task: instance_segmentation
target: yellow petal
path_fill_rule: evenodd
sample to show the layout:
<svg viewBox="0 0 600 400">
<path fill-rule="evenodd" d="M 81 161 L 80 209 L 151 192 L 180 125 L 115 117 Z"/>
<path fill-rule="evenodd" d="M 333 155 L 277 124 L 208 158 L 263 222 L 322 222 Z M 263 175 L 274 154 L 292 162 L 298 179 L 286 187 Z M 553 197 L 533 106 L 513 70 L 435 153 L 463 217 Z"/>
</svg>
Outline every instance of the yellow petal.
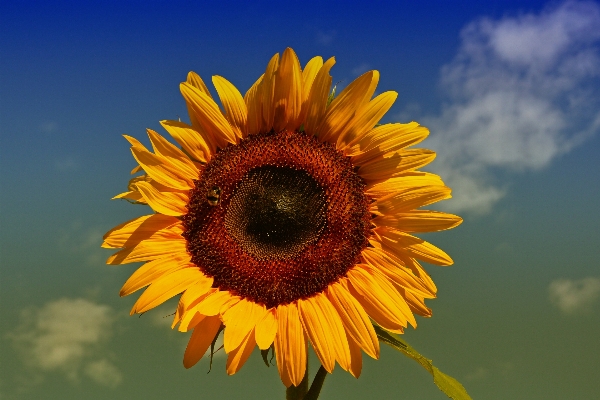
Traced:
<svg viewBox="0 0 600 400">
<path fill-rule="evenodd" d="M 310 91 L 308 99 L 305 103 L 306 113 L 304 128 L 307 134 L 313 136 L 321 124 L 327 108 L 327 100 L 332 82 L 332 78 L 329 72 L 335 63 L 335 58 L 331 56 L 320 69 L 316 76 Z"/>
<path fill-rule="evenodd" d="M 211 277 L 206 276 L 205 279 L 200 281 L 193 285 L 189 287 L 181 297 L 179 305 L 181 306 L 183 311 L 184 311 L 200 303 L 202 299 L 211 294 L 219 290 L 211 287 L 214 281 L 215 280 Z"/>
<path fill-rule="evenodd" d="M 122 198 L 129 199 L 141 204 L 146 204 L 146 203 L 136 186 L 137 182 L 150 182 L 154 184 L 157 188 L 159 187 L 163 188 L 168 191 L 174 190 L 158 183 L 150 178 L 147 174 L 143 174 L 135 177 L 129 180 L 128 187 L 129 192 L 126 192 L 116 196 L 112 199 Z"/>
<path fill-rule="evenodd" d="M 354 116 L 357 110 L 362 106 L 364 101 L 370 99 L 369 93 L 373 83 L 376 85 L 379 77 L 378 71 L 369 71 L 358 78 L 345 88 L 333 101 L 328 108 L 321 124 L 316 133 L 322 141 L 336 141 L 341 128 L 345 126 Z"/>
<path fill-rule="evenodd" d="M 430 263 L 442 266 L 448 266 L 454 263 L 451 257 L 441 249 L 430 243 L 422 240 L 422 243 L 412 245 L 407 248 L 411 256 L 422 260 Z"/>
<path fill-rule="evenodd" d="M 275 350 L 278 369 L 284 385 L 289 386 L 292 384 L 297 387 L 302 380 L 306 372 L 307 348 L 305 336 L 301 323 L 297 303 L 291 303 L 286 305 L 281 305 L 277 307 L 277 311 L 278 329 L 275 341 Z"/>
<path fill-rule="evenodd" d="M 189 256 L 178 256 L 154 260 L 146 263 L 141 267 L 137 269 L 125 283 L 121 289 L 120 296 L 126 296 L 154 282 L 162 276 L 187 267 L 192 265 Z"/>
<path fill-rule="evenodd" d="M 166 160 L 164 157 L 150 152 L 143 148 L 136 146 L 132 146 L 131 151 L 137 162 L 143 167 L 145 172 L 154 180 L 163 185 L 178 190 L 188 190 L 194 187 L 193 183 L 188 182 L 182 175 L 180 171 Z"/>
<path fill-rule="evenodd" d="M 244 100 L 247 107 L 248 117 L 247 121 L 248 131 L 249 134 L 255 134 L 260 132 L 263 125 L 262 106 L 262 97 L 258 94 L 263 94 L 259 90 L 264 74 L 251 86 L 251 88 L 245 93 Z"/>
<path fill-rule="evenodd" d="M 192 308 L 183 314 L 180 319 L 180 323 L 178 331 L 182 332 L 186 332 L 190 330 L 195 328 L 202 320 L 209 317 L 199 313 L 196 308 Z M 173 326 L 177 325 L 175 323 Z"/>
<path fill-rule="evenodd" d="M 346 371 L 350 366 L 350 356 L 347 339 L 341 319 L 336 310 L 331 303 L 323 293 L 319 293 L 307 299 L 298 300 L 298 308 L 300 312 L 300 318 L 303 326 L 323 367 L 331 374 L 335 365 L 336 358 L 341 365 Z"/>
<path fill-rule="evenodd" d="M 443 182 L 439 176 L 431 173 L 416 171 L 412 172 L 407 172 L 401 176 L 395 177 L 373 185 L 367 188 L 366 192 L 370 197 L 379 198 L 408 189 L 425 186 L 444 186 Z"/>
<path fill-rule="evenodd" d="M 261 132 L 267 132 L 272 129 L 274 120 L 274 99 L 276 75 L 277 70 L 279 66 L 279 53 L 276 53 L 269 62 L 259 88 L 260 96 L 262 105 L 263 123 L 261 127 Z"/>
<path fill-rule="evenodd" d="M 123 135 L 124 138 L 130 143 L 132 147 L 134 147 L 147 150 L 146 148 L 140 141 L 135 138 L 128 135 Z"/>
<path fill-rule="evenodd" d="M 262 320 L 260 320 L 256 326 L 255 332 L 255 336 L 258 347 L 262 350 L 268 349 L 272 344 L 275 338 L 277 331 L 278 325 L 276 315 L 276 309 L 272 308 L 267 311 Z"/>
<path fill-rule="evenodd" d="M 321 310 L 317 301 L 311 301 L 312 299 L 298 300 L 298 308 L 300 312 L 300 319 L 304 329 L 307 334 L 320 361 L 322 366 L 330 373 L 333 371 L 335 364 L 335 351 L 333 341 L 337 338 L 332 338 L 328 324 L 324 321 L 325 316 Z"/>
<path fill-rule="evenodd" d="M 392 216 L 398 213 L 408 212 L 420 207 L 434 203 L 451 197 L 451 188 L 444 186 L 425 186 L 421 187 L 409 188 L 397 193 L 386 196 L 377 200 L 373 206 L 380 215 L 388 215 Z"/>
<path fill-rule="evenodd" d="M 366 165 L 360 165 L 359 175 L 369 183 L 377 183 L 389 179 L 399 170 L 399 166 L 402 161 L 400 154 L 395 154 L 386 158 L 380 156 L 377 161 Z"/>
<path fill-rule="evenodd" d="M 179 216 L 187 214 L 187 204 L 189 200 L 189 197 L 187 193 L 175 192 L 162 192 L 156 189 L 152 184 L 145 182 L 139 182 L 136 186 L 149 206 L 158 213 L 170 216 Z"/>
<path fill-rule="evenodd" d="M 348 341 L 350 352 L 350 364 L 349 371 L 355 378 L 359 378 L 362 368 L 362 355 L 360 350 L 361 348 L 359 344 L 351 337 L 348 337 Z"/>
<path fill-rule="evenodd" d="M 376 334 L 368 316 L 364 309 L 356 299 L 340 283 L 336 283 L 329 286 L 326 292 L 328 298 L 337 311 L 346 330 L 348 339 L 353 338 L 368 355 L 374 358 L 379 358 L 380 347 Z"/>
<path fill-rule="evenodd" d="M 285 128 L 289 130 L 294 130 L 298 128 L 300 124 L 299 118 L 301 113 L 302 101 L 302 74 L 299 61 L 294 51 L 289 47 L 284 51 L 275 75 L 275 86 L 273 102 L 274 112 L 274 129 L 277 133 Z"/>
<path fill-rule="evenodd" d="M 431 317 L 432 313 L 431 309 L 426 306 L 424 302 L 424 298 L 419 296 L 403 287 L 396 287 L 401 296 L 405 299 L 411 311 L 416 314 L 420 315 L 424 317 Z"/>
<path fill-rule="evenodd" d="M 183 364 L 185 368 L 189 368 L 196 364 L 206 352 L 217 334 L 221 325 L 220 318 L 216 317 L 208 317 L 203 319 L 195 328 L 191 336 L 184 354 Z"/>
<path fill-rule="evenodd" d="M 308 102 L 311 88 L 315 79 L 317 74 L 323 65 L 323 60 L 321 56 L 316 56 L 310 60 L 302 71 L 302 108 L 300 116 L 298 121 L 305 121 L 306 116 L 308 111 Z"/>
<path fill-rule="evenodd" d="M 130 314 L 145 312 L 161 304 L 172 297 L 184 291 L 191 285 L 204 278 L 204 274 L 197 268 L 190 267 L 175 271 L 169 274 L 162 276 L 154 282 L 147 288 L 134 305 Z"/>
<path fill-rule="evenodd" d="M 113 248 L 129 247 L 138 243 L 142 240 L 148 239 L 157 232 L 173 225 L 181 223 L 179 219 L 170 216 L 159 214 L 153 214 L 135 218 L 119 225 L 107 232 L 103 237 L 106 244 Z"/>
<path fill-rule="evenodd" d="M 385 275 L 390 281 L 399 286 L 404 287 L 424 297 L 431 298 L 435 297 L 435 293 L 431 293 L 428 289 L 426 285 L 415 276 L 412 273 L 408 268 L 404 267 L 400 261 L 393 256 L 386 253 L 381 249 L 374 248 L 368 248 L 362 251 L 363 258 L 367 261 L 367 263 Z"/>
<path fill-rule="evenodd" d="M 110 265 L 116 265 L 136 262 L 153 260 L 155 259 L 187 254 L 185 239 L 172 239 L 166 240 L 162 237 L 157 239 L 149 239 L 141 241 L 141 242 L 133 247 L 126 248 L 114 254 L 107 259 L 106 263 Z"/>
<path fill-rule="evenodd" d="M 173 240 L 182 240 L 183 226 L 180 221 L 165 228 L 152 232 L 134 232 L 134 234 L 128 238 L 122 236 L 120 241 L 118 236 L 115 240 L 110 239 L 102 243 L 103 248 L 135 247 L 141 242 L 145 240 L 150 240 L 155 241 L 162 240 L 166 241 Z"/>
<path fill-rule="evenodd" d="M 194 111 L 187 101 L 186 104 L 191 124 L 194 130 L 198 132 L 202 138 L 204 138 L 211 149 L 216 149 L 216 144 L 212 140 L 212 139 L 203 128 L 199 122 L 196 116 Z M 205 93 L 208 97 L 212 98 L 211 94 L 203 81 L 197 73 L 193 72 L 189 72 L 187 78 L 186 82 L 190 85 Z"/>
<path fill-rule="evenodd" d="M 220 76 L 213 76 L 213 83 L 218 93 L 225 112 L 225 116 L 230 125 L 232 126 L 238 138 L 244 138 L 247 134 L 247 124 L 248 110 L 245 102 L 237 88 L 227 80 Z"/>
<path fill-rule="evenodd" d="M 437 211 L 425 210 L 412 210 L 407 212 L 396 213 L 392 215 L 375 219 L 376 225 L 383 225 L 392 227 L 405 232 L 431 232 L 450 229 L 462 224 L 462 218 L 455 215 Z"/>
<path fill-rule="evenodd" d="M 427 287 L 430 292 L 434 294 L 437 293 L 437 288 L 431 277 L 429 275 L 417 260 L 411 257 L 409 257 L 405 254 L 401 254 L 402 257 L 397 257 L 400 261 L 416 275 Z"/>
<path fill-rule="evenodd" d="M 228 375 L 232 375 L 239 371 L 246 361 L 247 361 L 256 345 L 254 328 L 242 339 L 241 344 L 236 348 L 229 353 L 227 358 L 226 369 Z"/>
<path fill-rule="evenodd" d="M 393 332 L 402 332 L 408 321 L 414 326 L 416 326 L 416 322 L 405 301 L 394 288 L 387 279 L 379 272 L 373 269 L 363 265 L 357 265 L 348 272 L 348 277 L 352 285 L 351 286 L 356 292 L 355 296 L 370 317 L 382 327 Z"/>
<path fill-rule="evenodd" d="M 343 151 L 361 138 L 378 123 L 383 116 L 391 107 L 395 101 L 398 93 L 391 91 L 380 94 L 366 105 L 361 112 L 356 114 L 349 124 L 345 126 L 337 140 L 337 149 Z"/>
<path fill-rule="evenodd" d="M 191 70 L 188 74 L 186 82 L 204 93 L 209 97 L 212 98 L 212 97 L 208 88 L 201 78 L 198 74 L 192 71 Z"/>
<path fill-rule="evenodd" d="M 367 183 L 372 185 L 386 180 L 399 175 L 407 171 L 411 171 L 426 165 L 435 159 L 435 152 L 423 149 L 412 149 L 398 152 L 391 155 L 381 155 L 377 158 L 369 161 L 365 164 L 361 165 L 359 171 L 359 175 L 368 182 Z"/>
<path fill-rule="evenodd" d="M 229 143 L 236 143 L 236 136 L 234 131 L 229 123 L 222 114 L 218 106 L 211 98 L 201 91 L 185 82 L 180 85 L 181 92 L 189 106 L 191 107 L 199 123 L 206 134 L 216 146 L 223 148 Z"/>
<path fill-rule="evenodd" d="M 397 123 L 391 123 L 387 124 L 383 124 L 373 128 L 367 132 L 361 137 L 356 140 L 353 144 L 348 147 L 346 154 L 353 157 L 353 162 L 359 159 L 359 157 L 369 149 L 376 148 L 376 145 L 384 141 L 392 135 L 398 134 L 401 128 L 405 124 Z M 356 164 L 361 165 L 357 161 Z"/>
<path fill-rule="evenodd" d="M 357 113 L 362 113 L 374 94 L 379 81 L 380 76 L 378 70 L 374 70 L 365 73 L 364 75 L 372 73 L 372 78 L 370 82 L 369 86 L 363 98 L 363 100 L 360 106 L 357 110 Z"/>
<path fill-rule="evenodd" d="M 347 155 L 353 155 L 353 163 L 360 165 L 373 158 L 375 158 L 381 153 L 387 153 L 400 150 L 406 147 L 414 145 L 425 139 L 429 135 L 429 130 L 415 122 L 405 124 L 398 123 L 386 124 L 374 128 L 368 132 L 354 143 L 350 147 L 347 151 Z"/>
<path fill-rule="evenodd" d="M 209 316 L 217 315 L 223 313 L 225 309 L 231 306 L 236 303 L 240 300 L 239 296 L 232 295 L 229 291 L 219 291 L 214 293 L 209 296 L 199 304 L 198 311 L 203 314 Z"/>
<path fill-rule="evenodd" d="M 141 194 L 137 190 L 135 191 L 130 191 L 121 193 L 117 195 L 110 199 L 127 199 L 137 203 L 146 204 L 146 203 Z"/>
<path fill-rule="evenodd" d="M 156 132 L 147 128 L 147 132 L 156 154 L 160 155 L 177 169 L 179 173 L 179 175 L 185 179 L 193 186 L 193 181 L 198 178 L 199 174 L 198 170 L 188 156 L 182 151 L 174 145 L 169 142 L 163 137 Z"/>
<path fill-rule="evenodd" d="M 190 157 L 194 160 L 204 163 L 208 162 L 210 160 L 211 152 L 210 147 L 205 138 L 198 132 L 190 126 L 182 122 L 166 120 L 160 121 L 160 122 L 163 127 L 177 142 Z"/>
<path fill-rule="evenodd" d="M 429 275 L 417 260 L 409 254 L 409 251 L 405 248 L 411 245 L 421 243 L 421 239 L 415 237 L 392 228 L 383 226 L 373 229 L 374 237 L 368 241 L 373 247 L 383 251 L 387 254 L 391 256 L 401 264 L 412 271 L 412 272 L 427 288 L 429 292 L 433 294 L 437 293 L 437 287 Z"/>
<path fill-rule="evenodd" d="M 178 330 L 181 332 L 186 332 L 195 327 L 206 316 L 198 312 L 198 307 L 200 302 L 211 294 L 217 291 L 217 288 L 206 287 L 210 282 L 212 285 L 212 278 L 209 280 L 202 280 L 187 288 L 180 298 L 176 312 L 173 320 L 172 327 L 173 329 L 179 322 L 180 324 Z M 190 307 L 189 303 L 196 304 L 191 306 Z M 201 287 L 204 291 L 199 290 Z"/>
<path fill-rule="evenodd" d="M 395 255 L 398 253 L 406 255 L 434 264 L 442 266 L 452 265 L 453 261 L 451 257 L 442 250 L 430 243 L 404 232 L 392 230 L 388 229 L 381 237 L 384 250 Z"/>
<path fill-rule="evenodd" d="M 266 312 L 265 306 L 253 302 L 246 299 L 242 299 L 237 303 L 230 307 L 227 311 L 223 313 L 222 320 L 226 327 L 224 335 L 224 344 L 225 352 L 229 353 L 239 346 L 250 331 L 255 328 L 256 324 L 263 318 Z"/>
</svg>

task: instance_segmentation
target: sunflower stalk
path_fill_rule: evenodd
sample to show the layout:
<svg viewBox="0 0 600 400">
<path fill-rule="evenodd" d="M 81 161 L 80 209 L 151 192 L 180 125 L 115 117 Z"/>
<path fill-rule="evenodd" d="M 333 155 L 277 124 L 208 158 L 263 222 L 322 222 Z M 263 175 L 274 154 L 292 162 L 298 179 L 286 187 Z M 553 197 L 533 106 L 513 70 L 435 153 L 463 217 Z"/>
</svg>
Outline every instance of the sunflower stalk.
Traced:
<svg viewBox="0 0 600 400">
<path fill-rule="evenodd" d="M 303 400 L 317 400 L 319 396 L 321 390 L 328 373 L 322 365 L 318 371 L 314 378 L 310 388 L 306 395 L 304 396 Z"/>
<path fill-rule="evenodd" d="M 286 400 L 316 400 L 318 399 L 326 377 L 327 377 L 327 371 L 322 365 L 317 372 L 309 389 L 308 386 L 308 359 L 307 361 L 307 369 L 303 379 L 298 387 L 293 385 L 287 388 L 286 393 Z"/>
<path fill-rule="evenodd" d="M 302 380 L 298 386 L 294 386 L 293 384 L 286 389 L 286 400 L 303 400 L 308 391 L 308 357 L 306 366 L 307 364 L 306 370 L 304 376 Z"/>
</svg>

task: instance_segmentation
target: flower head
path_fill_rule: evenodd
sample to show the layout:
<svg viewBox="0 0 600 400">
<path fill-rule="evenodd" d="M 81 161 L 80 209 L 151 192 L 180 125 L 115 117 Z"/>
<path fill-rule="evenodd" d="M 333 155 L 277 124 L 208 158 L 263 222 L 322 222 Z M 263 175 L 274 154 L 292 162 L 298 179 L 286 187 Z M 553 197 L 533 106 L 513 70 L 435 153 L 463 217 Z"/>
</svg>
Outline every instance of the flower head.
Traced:
<svg viewBox="0 0 600 400">
<path fill-rule="evenodd" d="M 398 95 L 387 91 L 373 98 L 380 74 L 373 70 L 357 78 L 329 104 L 333 58 L 323 62 L 321 57 L 312 58 L 302 70 L 296 54 L 288 47 L 281 57 L 274 55 L 263 74 L 244 96 L 222 76 L 212 77 L 223 109 L 219 108 L 201 78 L 193 72 L 180 87 L 189 111 L 191 125 L 176 121 L 160 121 L 179 146 L 148 129 L 152 152 L 134 138 L 126 136 L 138 166 L 132 172 L 144 171 L 130 181 L 129 190 L 115 197 L 149 205 L 154 213 L 123 223 L 105 234 L 103 247 L 123 248 L 108 259 L 108 264 L 145 262 L 127 281 L 120 292 L 125 296 L 147 286 L 131 311 L 140 314 L 181 293 L 172 327 L 192 332 L 184 357 L 184 366 L 193 367 L 223 329 L 228 374 L 238 371 L 256 346 L 264 350 L 274 346 L 280 377 L 286 386 L 299 384 L 305 374 L 307 343 L 311 344 L 324 368 L 331 373 L 336 363 L 357 377 L 362 367 L 361 350 L 373 358 L 379 357 L 379 344 L 372 321 L 390 332 L 402 333 L 409 324 L 416 328 L 415 314 L 428 317 L 432 313 L 423 300 L 435 297 L 436 287 L 418 260 L 440 265 L 452 265 L 450 257 L 440 249 L 412 234 L 453 228 L 462 221 L 458 216 L 418 208 L 450 197 L 450 190 L 437 175 L 416 170 L 432 161 L 436 154 L 426 149 L 407 149 L 425 139 L 429 131 L 415 122 L 377 125 Z"/>
</svg>

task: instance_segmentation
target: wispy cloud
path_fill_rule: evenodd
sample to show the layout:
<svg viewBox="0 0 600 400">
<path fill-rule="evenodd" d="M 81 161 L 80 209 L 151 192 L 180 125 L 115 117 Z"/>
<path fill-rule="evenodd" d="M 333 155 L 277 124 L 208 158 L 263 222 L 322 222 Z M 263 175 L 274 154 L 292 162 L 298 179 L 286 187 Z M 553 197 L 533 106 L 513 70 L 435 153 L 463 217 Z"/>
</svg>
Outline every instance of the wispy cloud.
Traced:
<svg viewBox="0 0 600 400">
<path fill-rule="evenodd" d="M 45 121 L 39 125 L 39 130 L 45 133 L 52 133 L 57 131 L 58 129 L 58 123 L 54 121 Z"/>
<path fill-rule="evenodd" d="M 471 381 L 477 380 L 481 380 L 487 378 L 489 374 L 489 370 L 487 368 L 479 367 L 473 371 L 469 373 L 465 376 L 466 380 Z"/>
<path fill-rule="evenodd" d="M 31 308 L 22 312 L 20 323 L 16 329 L 8 335 L 21 354 L 24 363 L 34 371 L 41 373 L 55 371 L 63 373 L 68 380 L 75 382 L 79 380 L 82 372 L 99 384 L 111 387 L 118 385 L 122 379 L 120 371 L 102 355 L 101 346 L 110 335 L 113 320 L 111 307 L 80 298 L 74 299 L 63 298 L 46 304 L 40 308 Z"/>
<path fill-rule="evenodd" d="M 371 69 L 371 67 L 369 64 L 365 63 L 361 63 L 361 64 L 352 69 L 352 71 L 351 71 L 354 76 L 358 76 L 363 74 Z"/>
<path fill-rule="evenodd" d="M 106 257 L 106 251 L 100 247 L 104 230 L 98 227 L 85 227 L 83 221 L 77 219 L 67 227 L 59 231 L 58 240 L 59 248 L 65 252 L 80 255 L 86 265 L 94 266 L 103 265 Z"/>
<path fill-rule="evenodd" d="M 585 312 L 589 312 L 591 308 L 600 298 L 600 278 L 594 277 L 588 277 L 580 280 L 558 279 L 552 282 L 548 287 L 550 300 L 563 313 L 569 315 Z"/>
<path fill-rule="evenodd" d="M 75 170 L 77 169 L 79 165 L 76 160 L 72 157 L 65 157 L 67 158 L 58 159 L 54 161 L 54 166 L 57 171 L 62 172 L 70 171 Z"/>
<path fill-rule="evenodd" d="M 454 189 L 454 198 L 446 206 L 456 211 L 488 212 L 496 201 L 503 197 L 507 189 L 493 181 L 493 170 L 518 171 L 544 168 L 558 156 L 567 152 L 600 130 L 600 87 L 597 83 L 600 76 L 600 7 L 597 3 L 568 1 L 538 14 L 527 14 L 495 21 L 485 17 L 463 28 L 461 47 L 454 60 L 442 69 L 441 84 L 449 99 L 441 115 L 425 117 L 422 122 L 433 131 L 428 145 L 440 152 L 434 166 Z"/>
<path fill-rule="evenodd" d="M 486 380 L 491 377 L 497 377 L 501 376 L 506 377 L 512 374 L 514 367 L 514 363 L 510 361 L 505 361 L 493 360 L 485 367 L 479 366 L 474 370 L 470 372 L 465 375 L 465 379 L 468 381 L 481 381 Z"/>
<path fill-rule="evenodd" d="M 326 46 L 332 43 L 335 38 L 336 34 L 336 31 L 332 30 L 326 31 L 318 30 L 316 33 L 316 42 L 320 44 Z"/>
<path fill-rule="evenodd" d="M 90 363 L 85 366 L 84 371 L 85 374 L 97 383 L 104 386 L 113 387 L 113 388 L 119 385 L 122 381 L 122 375 L 118 368 L 104 358 Z"/>
</svg>

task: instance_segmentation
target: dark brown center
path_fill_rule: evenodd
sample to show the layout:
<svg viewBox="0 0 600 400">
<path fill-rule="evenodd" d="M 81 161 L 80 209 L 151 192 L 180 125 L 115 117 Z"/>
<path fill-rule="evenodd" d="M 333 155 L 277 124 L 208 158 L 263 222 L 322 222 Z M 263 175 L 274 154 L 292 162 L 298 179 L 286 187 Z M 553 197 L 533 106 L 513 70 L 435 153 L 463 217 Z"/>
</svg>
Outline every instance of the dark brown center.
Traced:
<svg viewBox="0 0 600 400">
<path fill-rule="evenodd" d="M 278 167 L 266 165 L 249 171 L 242 179 L 232 196 L 225 217 L 225 225 L 229 233 L 243 249 L 260 260 L 284 260 L 298 254 L 309 244 L 314 242 L 318 239 L 326 224 L 326 201 L 322 189 L 312 177 L 304 171 L 286 167 Z"/>
<path fill-rule="evenodd" d="M 188 251 L 194 263 L 214 279 L 214 286 L 270 307 L 309 297 L 320 292 L 345 275 L 350 268 L 360 261 L 360 253 L 366 247 L 370 233 L 369 199 L 364 193 L 365 182 L 355 173 L 353 164 L 331 144 L 299 132 L 283 132 L 252 135 L 238 143 L 219 150 L 204 168 L 190 193 L 188 212 L 183 218 Z"/>
</svg>

